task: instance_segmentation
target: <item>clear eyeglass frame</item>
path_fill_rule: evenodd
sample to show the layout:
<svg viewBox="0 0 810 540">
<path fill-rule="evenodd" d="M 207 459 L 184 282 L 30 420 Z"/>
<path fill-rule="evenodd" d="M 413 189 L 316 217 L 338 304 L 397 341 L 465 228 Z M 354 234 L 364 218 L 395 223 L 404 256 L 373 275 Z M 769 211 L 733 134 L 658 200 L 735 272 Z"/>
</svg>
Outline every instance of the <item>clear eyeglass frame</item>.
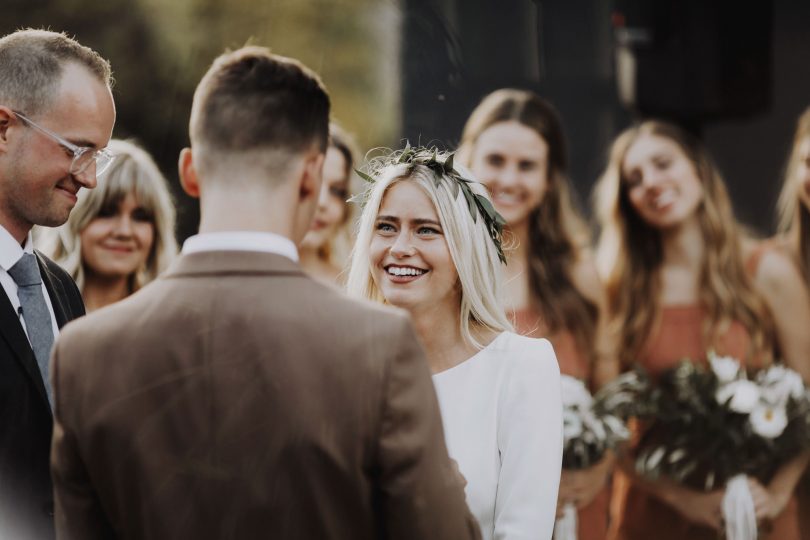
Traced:
<svg viewBox="0 0 810 540">
<path fill-rule="evenodd" d="M 39 125 L 18 111 L 12 111 L 17 117 L 27 125 L 46 135 L 58 143 L 73 154 L 71 165 L 69 170 L 70 174 L 77 175 L 84 173 L 92 163 L 95 163 L 95 175 L 98 179 L 104 174 L 115 159 L 115 155 L 107 149 L 95 149 L 91 147 L 87 147 L 79 146 L 74 144 L 48 129 Z"/>
</svg>

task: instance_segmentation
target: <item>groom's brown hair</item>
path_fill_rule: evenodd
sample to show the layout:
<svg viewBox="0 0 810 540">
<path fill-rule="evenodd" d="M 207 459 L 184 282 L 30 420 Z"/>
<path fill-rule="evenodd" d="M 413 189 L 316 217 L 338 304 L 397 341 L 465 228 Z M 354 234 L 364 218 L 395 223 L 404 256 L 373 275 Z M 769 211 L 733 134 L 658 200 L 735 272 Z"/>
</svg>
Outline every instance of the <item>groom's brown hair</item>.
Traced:
<svg viewBox="0 0 810 540">
<path fill-rule="evenodd" d="M 193 146 L 203 146 L 205 152 L 244 152 L 260 149 L 284 150 L 295 154 L 315 146 L 323 152 L 327 147 L 330 100 L 327 92 L 318 75 L 297 60 L 272 54 L 266 47 L 248 46 L 232 52 L 227 52 L 216 59 L 201 81 L 195 93 L 190 124 L 190 133 Z"/>
</svg>

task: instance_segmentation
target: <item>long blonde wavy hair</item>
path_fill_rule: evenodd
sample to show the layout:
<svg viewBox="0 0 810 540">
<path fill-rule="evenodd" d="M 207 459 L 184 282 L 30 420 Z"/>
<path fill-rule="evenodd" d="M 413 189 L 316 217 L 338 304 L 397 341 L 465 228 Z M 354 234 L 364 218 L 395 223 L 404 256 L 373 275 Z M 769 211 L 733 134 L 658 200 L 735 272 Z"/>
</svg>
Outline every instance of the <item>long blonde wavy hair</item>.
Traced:
<svg viewBox="0 0 810 540">
<path fill-rule="evenodd" d="M 771 315 L 763 301 L 755 291 L 745 268 L 740 242 L 740 232 L 723 179 L 704 146 L 686 131 L 675 125 L 659 121 L 647 121 L 624 131 L 614 142 L 609 153 L 609 162 L 595 188 L 595 207 L 601 230 L 597 247 L 597 265 L 606 285 L 611 329 L 617 337 L 622 364 L 628 366 L 637 360 L 660 318 L 661 306 L 661 280 L 660 271 L 663 260 L 661 232 L 648 225 L 634 210 L 628 198 L 627 181 L 623 173 L 623 161 L 630 147 L 641 135 L 653 135 L 667 138 L 677 144 L 693 165 L 703 188 L 703 200 L 697 211 L 700 226 L 706 245 L 705 256 L 699 278 L 699 301 L 705 312 L 703 335 L 710 349 L 734 320 L 745 326 L 752 339 L 751 357 L 770 361 L 773 353 L 774 331 Z"/>
<path fill-rule="evenodd" d="M 810 137 L 810 107 L 808 107 L 799 118 L 795 132 L 791 154 L 788 163 L 783 187 L 778 200 L 779 230 L 791 244 L 798 257 L 799 268 L 806 283 L 810 286 L 810 210 L 799 200 L 797 192 L 801 188 L 798 176 L 800 165 L 805 156 L 801 156 L 800 149 L 801 144 Z"/>
<path fill-rule="evenodd" d="M 78 201 L 65 224 L 57 228 L 43 230 L 38 241 L 40 249 L 70 273 L 80 290 L 84 288 L 85 270 L 82 258 L 81 233 L 87 226 L 105 208 L 115 208 L 129 194 L 134 194 L 139 204 L 153 216 L 154 240 L 145 264 L 130 277 L 129 289 L 132 293 L 156 278 L 173 260 L 178 250 L 175 234 L 175 211 L 165 178 L 149 154 L 133 142 L 113 139 L 107 147 L 116 156 L 108 171 L 100 178 L 95 189 L 81 191 Z"/>
<path fill-rule="evenodd" d="M 530 91 L 515 89 L 500 89 L 486 96 L 471 114 L 463 129 L 458 160 L 469 168 L 473 160 L 478 139 L 485 130 L 497 123 L 515 121 L 536 132 L 548 144 L 548 187 L 542 201 L 529 215 L 529 243 L 526 247 L 532 307 L 542 315 L 544 323 L 550 333 L 566 330 L 572 333 L 580 350 L 588 355 L 590 362 L 594 361 L 594 340 L 598 317 L 598 307 L 577 289 L 572 278 L 573 270 L 583 249 L 589 246 L 590 231 L 574 203 L 567 174 L 568 164 L 566 145 L 561 122 L 555 109 L 546 101 Z"/>
<path fill-rule="evenodd" d="M 460 330 L 465 342 L 479 349 L 483 346 L 475 338 L 476 330 L 486 329 L 498 332 L 513 329 L 501 306 L 501 281 L 500 262 L 497 250 L 482 218 L 473 219 L 463 193 L 454 198 L 452 183 L 457 181 L 444 175 L 440 178 L 435 171 L 422 164 L 397 163 L 401 150 L 371 161 L 367 168 L 375 180 L 361 197 L 364 204 L 357 231 L 346 288 L 351 296 L 385 303 L 385 299 L 373 279 L 369 249 L 375 229 L 375 223 L 384 197 L 391 186 L 398 182 L 413 182 L 424 191 L 436 209 L 446 242 L 457 273 L 461 291 L 460 312 Z M 473 193 L 488 197 L 486 189 L 476 181 L 469 184 Z M 466 178 L 472 178 L 471 173 L 457 164 L 456 169 Z M 443 162 L 448 154 L 439 152 L 436 157 Z"/>
</svg>

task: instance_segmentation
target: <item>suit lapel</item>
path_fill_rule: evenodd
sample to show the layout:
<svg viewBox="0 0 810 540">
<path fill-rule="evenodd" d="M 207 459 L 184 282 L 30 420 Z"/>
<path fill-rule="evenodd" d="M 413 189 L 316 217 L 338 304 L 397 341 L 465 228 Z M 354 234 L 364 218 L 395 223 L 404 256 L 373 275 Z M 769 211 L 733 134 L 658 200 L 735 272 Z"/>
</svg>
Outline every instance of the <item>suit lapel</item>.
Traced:
<svg viewBox="0 0 810 540">
<path fill-rule="evenodd" d="M 53 308 L 58 328 L 62 328 L 69 320 L 68 314 L 67 296 L 61 282 L 52 274 L 43 260 L 37 252 L 36 255 L 42 279 L 49 296 L 51 304 Z"/>
<path fill-rule="evenodd" d="M 46 390 L 36 360 L 27 337 L 19 320 L 18 316 L 4 291 L 0 296 L 0 333 L 11 351 L 14 358 L 22 367 L 27 374 L 45 402 L 49 411 Z"/>
</svg>

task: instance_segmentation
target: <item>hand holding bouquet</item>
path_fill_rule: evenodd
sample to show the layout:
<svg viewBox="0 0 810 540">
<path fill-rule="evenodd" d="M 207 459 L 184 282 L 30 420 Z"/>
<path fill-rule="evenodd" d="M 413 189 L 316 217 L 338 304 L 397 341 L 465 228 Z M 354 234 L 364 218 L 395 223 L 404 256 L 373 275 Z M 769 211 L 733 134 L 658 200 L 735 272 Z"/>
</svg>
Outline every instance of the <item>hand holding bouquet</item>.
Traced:
<svg viewBox="0 0 810 540">
<path fill-rule="evenodd" d="M 665 475 L 693 488 L 709 491 L 718 487 L 726 487 L 723 508 L 727 539 L 756 538 L 756 523 L 753 504 L 746 477 L 752 477 L 764 483 L 770 479 L 778 467 L 807 448 L 810 441 L 810 403 L 801 377 L 794 371 L 778 364 L 760 371 L 750 380 L 736 359 L 709 354 L 709 368 L 686 361 L 662 376 L 658 384 L 647 393 L 648 409 L 642 417 L 650 422 L 650 427 L 641 439 L 635 465 L 639 472 L 653 478 Z"/>
<path fill-rule="evenodd" d="M 594 396 L 593 397 L 581 380 L 565 375 L 561 377 L 563 405 L 563 436 L 564 442 L 563 469 L 571 471 L 587 469 L 595 466 L 603 460 L 607 452 L 628 439 L 629 433 L 625 425 L 626 415 L 634 400 L 636 387 L 642 384 L 638 373 L 634 372 L 622 376 Z M 576 511 L 575 505 L 570 501 L 565 501 L 562 517 L 557 520 L 554 536 L 556 540 L 576 539 L 577 534 Z"/>
</svg>

